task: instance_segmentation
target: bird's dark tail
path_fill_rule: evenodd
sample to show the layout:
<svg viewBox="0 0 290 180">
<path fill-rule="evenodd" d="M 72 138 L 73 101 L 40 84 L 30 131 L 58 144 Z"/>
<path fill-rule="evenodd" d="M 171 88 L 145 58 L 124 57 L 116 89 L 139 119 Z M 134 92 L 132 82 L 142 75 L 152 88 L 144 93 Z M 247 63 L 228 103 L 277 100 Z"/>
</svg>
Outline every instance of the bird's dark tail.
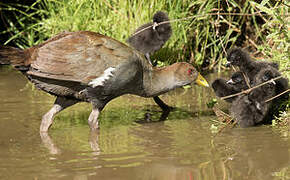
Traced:
<svg viewBox="0 0 290 180">
<path fill-rule="evenodd" d="M 0 46 L 0 65 L 8 65 L 10 64 L 16 68 L 23 67 L 25 66 L 25 51 L 17 48 L 6 46 Z"/>
</svg>

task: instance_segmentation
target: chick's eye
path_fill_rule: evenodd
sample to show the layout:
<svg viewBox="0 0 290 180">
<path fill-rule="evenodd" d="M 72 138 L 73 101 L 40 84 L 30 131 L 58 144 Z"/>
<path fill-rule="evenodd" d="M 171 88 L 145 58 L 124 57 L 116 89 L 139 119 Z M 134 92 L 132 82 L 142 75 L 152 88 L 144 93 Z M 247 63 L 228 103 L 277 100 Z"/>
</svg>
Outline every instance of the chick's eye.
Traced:
<svg viewBox="0 0 290 180">
<path fill-rule="evenodd" d="M 264 81 L 268 81 L 270 78 L 267 76 L 265 75 L 262 77 Z"/>
<path fill-rule="evenodd" d="M 239 78 L 237 78 L 234 80 L 238 83 L 242 81 L 242 79 L 238 77 Z"/>
</svg>

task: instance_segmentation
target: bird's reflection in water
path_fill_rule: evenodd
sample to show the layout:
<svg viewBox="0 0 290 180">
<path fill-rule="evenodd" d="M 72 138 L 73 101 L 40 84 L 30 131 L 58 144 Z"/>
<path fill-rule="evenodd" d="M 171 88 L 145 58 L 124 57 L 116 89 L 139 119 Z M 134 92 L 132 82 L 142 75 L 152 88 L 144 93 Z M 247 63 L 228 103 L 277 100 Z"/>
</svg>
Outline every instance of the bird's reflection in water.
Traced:
<svg viewBox="0 0 290 180">
<path fill-rule="evenodd" d="M 47 132 L 41 132 L 40 135 L 42 143 L 48 150 L 50 154 L 54 155 L 59 154 L 61 154 L 61 151 L 56 145 L 50 136 Z M 100 131 L 98 130 L 94 130 L 96 131 L 90 131 L 89 139 L 89 143 L 92 151 L 93 153 L 93 155 L 100 155 L 100 149 L 98 141 L 99 139 Z"/>
<path fill-rule="evenodd" d="M 100 131 L 98 130 L 94 130 L 96 131 L 92 131 L 90 132 L 89 143 L 94 155 L 100 155 L 100 147 L 98 142 L 99 142 Z"/>
<path fill-rule="evenodd" d="M 83 138 L 90 149 L 88 153 L 85 148 L 81 147 L 81 150 L 76 150 L 72 144 L 68 151 L 62 148 L 62 154 L 58 157 L 54 166 L 60 169 L 64 169 L 73 167 L 78 170 L 83 167 L 84 171 L 79 170 L 77 174 L 86 177 L 94 176 L 94 179 L 101 179 L 105 177 L 115 177 L 126 176 L 122 179 L 184 179 L 188 178 L 193 179 L 260 179 L 269 180 L 274 178 L 281 172 L 287 171 L 289 163 L 289 146 L 284 139 L 267 127 L 241 128 L 234 128 L 224 132 L 214 137 L 207 133 L 209 125 L 203 124 L 201 125 L 198 121 L 188 120 L 161 121 L 160 123 L 149 123 L 152 122 L 157 122 L 171 112 L 164 113 L 164 111 L 159 118 L 161 112 L 147 111 L 142 120 L 145 122 L 128 127 L 121 126 L 100 131 L 91 131 L 87 139 Z M 40 135 L 43 144 L 48 150 L 50 154 L 60 154 L 61 151 L 46 132 Z M 182 113 L 193 118 L 193 114 L 188 113 L 177 108 L 172 112 L 171 117 Z M 78 131 L 73 131 L 76 133 L 71 136 L 76 137 Z M 85 145 L 76 144 L 80 147 Z M 59 143 L 59 147 L 64 146 Z"/>
<path fill-rule="evenodd" d="M 156 118 L 154 117 L 157 112 L 152 112 L 148 110 L 147 111 L 144 115 L 144 118 L 143 119 L 139 119 L 135 121 L 140 124 L 149 123 L 164 121 L 166 120 L 172 110 L 172 108 L 165 110 L 163 110 L 159 118 Z M 158 120 L 155 120 L 156 119 Z"/>
<path fill-rule="evenodd" d="M 40 135 L 42 143 L 49 151 L 49 153 L 54 155 L 56 154 L 60 154 L 61 152 L 61 151 L 55 144 L 51 138 L 48 134 L 47 132 L 40 132 Z"/>
<path fill-rule="evenodd" d="M 57 154 L 61 154 L 61 151 L 56 145 L 50 136 L 47 132 L 40 132 L 40 137 L 43 145 L 48 149 L 50 154 L 54 155 Z M 154 120 L 153 113 L 157 113 L 155 112 L 148 111 L 144 114 L 144 118 L 140 120 L 137 120 L 136 122 L 141 124 L 145 123 L 149 123 L 156 122 L 165 121 L 169 115 L 172 109 L 172 108 L 169 109 L 165 111 L 164 112 L 163 110 L 158 120 Z M 89 136 L 89 143 L 90 147 L 93 152 L 94 155 L 100 155 L 100 149 L 99 142 L 100 130 L 91 130 Z"/>
</svg>

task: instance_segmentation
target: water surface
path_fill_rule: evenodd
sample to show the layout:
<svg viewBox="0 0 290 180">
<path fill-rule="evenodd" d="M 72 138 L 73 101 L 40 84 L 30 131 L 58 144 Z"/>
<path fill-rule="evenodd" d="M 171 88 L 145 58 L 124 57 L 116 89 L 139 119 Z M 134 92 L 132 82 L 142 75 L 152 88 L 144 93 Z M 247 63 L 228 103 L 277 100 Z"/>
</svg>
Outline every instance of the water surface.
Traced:
<svg viewBox="0 0 290 180">
<path fill-rule="evenodd" d="M 206 104 L 214 95 L 210 89 L 195 86 L 189 89 L 178 89 L 160 97 L 170 105 L 176 107 L 164 121 L 158 121 L 162 114 L 158 106 L 154 104 L 153 100 L 127 95 L 116 99 L 107 105 L 101 115 L 101 130 L 97 133 L 90 133 L 87 121 L 91 108 L 88 103 L 81 103 L 70 108 L 59 114 L 48 134 L 39 134 L 39 127 L 42 115 L 51 107 L 54 97 L 34 89 L 21 74 L 8 68 L 0 68 L 0 179 L 60 179 L 77 180 L 100 179 L 121 180 L 135 179 L 146 180 L 150 179 L 159 180 L 189 180 L 254 179 L 290 179 L 289 147 L 290 143 L 288 136 L 269 126 L 256 127 L 244 129 L 238 128 L 228 129 L 217 135 L 210 128 L 216 118 Z M 228 108 L 224 102 L 220 102 L 221 108 Z M 216 78 L 216 73 L 207 79 Z"/>
</svg>

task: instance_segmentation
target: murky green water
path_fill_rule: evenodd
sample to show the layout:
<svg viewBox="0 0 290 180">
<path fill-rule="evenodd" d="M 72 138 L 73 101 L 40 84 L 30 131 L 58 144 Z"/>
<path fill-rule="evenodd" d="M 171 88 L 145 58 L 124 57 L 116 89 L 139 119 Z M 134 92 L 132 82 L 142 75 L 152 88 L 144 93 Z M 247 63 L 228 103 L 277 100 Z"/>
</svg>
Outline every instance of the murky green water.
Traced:
<svg viewBox="0 0 290 180">
<path fill-rule="evenodd" d="M 188 89 L 179 89 L 160 97 L 171 105 L 177 107 L 176 111 L 171 112 L 165 121 L 155 122 L 159 120 L 161 112 L 151 99 L 146 99 L 134 96 L 124 96 L 113 101 L 106 107 L 101 116 L 101 131 L 97 134 L 90 134 L 87 120 L 90 110 L 89 104 L 82 103 L 66 110 L 57 116 L 53 125 L 48 134 L 38 134 L 41 117 L 52 105 L 54 97 L 33 89 L 21 74 L 6 68 L 0 68 L 0 179 L 11 179 L 16 180 L 21 179 L 66 179 L 71 180 L 104 179 L 117 180 L 121 179 L 128 180 L 132 179 L 175 180 L 228 180 L 251 179 L 255 180 L 276 179 L 286 179 L 290 178 L 289 138 L 267 126 L 243 129 L 237 128 L 227 130 L 216 136 L 211 131 L 212 120 L 216 118 L 206 106 L 206 102 L 214 95 L 210 89 L 199 87 Z M 218 75 L 212 75 L 213 79 Z"/>
</svg>

